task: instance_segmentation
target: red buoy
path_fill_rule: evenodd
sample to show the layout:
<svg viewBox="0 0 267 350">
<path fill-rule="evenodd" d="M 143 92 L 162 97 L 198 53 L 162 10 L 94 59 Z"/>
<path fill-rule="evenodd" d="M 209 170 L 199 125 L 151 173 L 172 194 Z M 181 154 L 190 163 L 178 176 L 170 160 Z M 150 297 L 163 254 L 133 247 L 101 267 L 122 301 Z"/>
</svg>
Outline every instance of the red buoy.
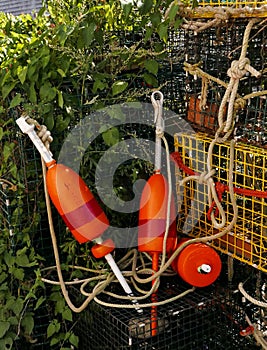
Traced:
<svg viewBox="0 0 267 350">
<path fill-rule="evenodd" d="M 184 281 L 193 286 L 198 287 L 205 287 L 211 285 L 218 277 L 221 271 L 221 267 L 222 265 L 221 260 L 218 254 L 214 249 L 207 245 L 203 243 L 192 243 L 184 248 L 179 254 L 172 264 L 173 269 L 177 272 Z M 179 247 L 186 239 L 181 239 L 177 247 Z"/>
<path fill-rule="evenodd" d="M 156 173 L 149 178 L 143 190 L 140 203 L 138 233 L 138 247 L 139 251 L 151 253 L 162 253 L 163 249 L 163 241 L 166 228 L 168 197 L 168 184 L 164 176 L 160 173 Z M 175 210 L 174 199 L 172 195 L 171 201 L 170 216 L 170 223 L 166 248 L 167 252 L 172 251 L 176 243 L 176 223 L 175 219 L 176 215 Z"/>
<path fill-rule="evenodd" d="M 80 243 L 84 243 L 90 240 L 93 240 L 101 236 L 104 231 L 108 228 L 109 222 L 105 214 L 97 201 L 85 183 L 79 175 L 70 168 L 62 164 L 55 164 L 48 168 L 46 181 L 49 195 L 52 201 L 65 223 L 68 227 L 76 240 Z"/>
</svg>

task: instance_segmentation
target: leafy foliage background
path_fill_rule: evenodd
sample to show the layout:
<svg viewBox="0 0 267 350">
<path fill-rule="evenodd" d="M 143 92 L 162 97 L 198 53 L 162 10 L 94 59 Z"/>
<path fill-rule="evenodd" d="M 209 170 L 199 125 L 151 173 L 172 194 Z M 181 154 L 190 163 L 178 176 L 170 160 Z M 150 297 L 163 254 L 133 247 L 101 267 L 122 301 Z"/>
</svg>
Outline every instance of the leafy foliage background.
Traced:
<svg viewBox="0 0 267 350">
<path fill-rule="evenodd" d="M 72 313 L 62 297 L 58 286 L 48 287 L 41 281 L 41 269 L 53 262 L 45 212 L 41 168 L 38 156 L 31 145 L 16 129 L 14 120 L 24 112 L 49 128 L 54 136 L 55 157 L 69 129 L 80 121 L 84 115 L 109 105 L 126 101 L 145 101 L 153 88 L 161 88 L 158 73 L 164 63 L 168 62 L 167 44 L 169 28 L 178 28 L 182 20 L 176 16 L 179 5 L 168 0 L 144 0 L 140 7 L 133 4 L 122 5 L 119 0 L 108 1 L 64 0 L 48 0 L 38 14 L 15 16 L 0 13 L 0 153 L 1 203 L 0 220 L 0 349 L 37 347 L 40 343 L 52 349 L 65 349 L 78 348 L 79 339 L 75 333 L 75 323 Z M 71 270 L 68 265 L 81 263 L 87 266 L 98 264 L 90 258 L 90 246 L 79 247 L 65 230 L 61 229 L 59 239 L 66 273 L 74 277 L 80 277 L 79 272 Z M 97 146 L 98 152 L 88 150 L 84 158 L 84 170 L 81 175 L 89 184 L 100 153 L 120 140 L 130 131 L 112 127 L 104 132 Z M 137 176 L 146 177 L 152 169 L 138 160 L 118 170 L 117 181 L 114 186 L 118 194 L 125 199 L 129 194 L 131 186 Z M 45 330 L 38 328 L 37 316 L 42 316 L 42 323 Z M 125 220 L 119 215 L 111 219 L 118 222 Z M 164 15 L 169 7 L 168 18 Z"/>
</svg>

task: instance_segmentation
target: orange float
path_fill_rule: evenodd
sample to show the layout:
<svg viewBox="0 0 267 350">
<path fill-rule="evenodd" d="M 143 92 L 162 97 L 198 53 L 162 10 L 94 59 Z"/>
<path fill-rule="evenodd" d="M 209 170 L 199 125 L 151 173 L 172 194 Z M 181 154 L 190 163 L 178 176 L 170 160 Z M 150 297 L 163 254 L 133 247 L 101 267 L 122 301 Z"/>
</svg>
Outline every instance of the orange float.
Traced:
<svg viewBox="0 0 267 350">
<path fill-rule="evenodd" d="M 55 207 L 75 238 L 80 243 L 84 243 L 90 240 L 91 241 L 101 236 L 104 231 L 108 228 L 109 222 L 105 214 L 97 201 L 85 183 L 79 175 L 70 168 L 62 164 L 54 164 L 48 168 L 47 175 L 47 186 L 50 197 Z"/>
<path fill-rule="evenodd" d="M 151 176 L 147 182 L 143 190 L 140 202 L 138 233 L 138 247 L 139 251 L 151 253 L 162 253 L 163 249 L 163 242 L 166 229 L 167 210 L 168 200 L 168 183 L 164 176 L 160 173 L 156 173 Z M 172 251 L 176 243 L 176 220 L 175 222 L 176 215 L 173 195 L 171 198 L 170 217 L 170 223 L 166 245 L 166 251 L 168 252 Z"/>
<path fill-rule="evenodd" d="M 168 203 L 168 197 L 169 193 L 168 184 L 164 176 L 160 173 L 156 173 L 150 177 L 143 190 L 140 202 L 138 236 L 138 247 L 139 251 L 146 252 L 152 256 L 152 267 L 153 271 L 158 271 L 158 266 L 159 254 L 163 252 L 164 237 L 166 230 L 166 226 Z M 170 211 L 170 224 L 168 230 L 168 235 L 166 243 L 166 252 L 169 253 L 174 249 L 176 242 L 176 221 L 175 219 L 176 215 L 173 195 L 171 196 Z M 157 314 L 157 306 L 152 305 L 151 310 L 151 335 L 154 336 L 157 334 L 158 323 Z M 151 299 L 152 303 L 157 303 L 157 295 L 156 291 L 152 294 Z M 152 281 L 152 285 L 156 282 L 155 281 Z"/>
<path fill-rule="evenodd" d="M 203 243 L 192 243 L 184 248 L 179 254 L 176 259 L 172 263 L 172 267 L 180 276 L 184 281 L 193 286 L 198 287 L 205 287 L 211 285 L 218 277 L 221 271 L 222 264 L 220 258 L 218 254 L 214 249 L 207 245 Z M 178 243 L 177 248 L 184 242 L 188 239 L 181 239 Z"/>
</svg>

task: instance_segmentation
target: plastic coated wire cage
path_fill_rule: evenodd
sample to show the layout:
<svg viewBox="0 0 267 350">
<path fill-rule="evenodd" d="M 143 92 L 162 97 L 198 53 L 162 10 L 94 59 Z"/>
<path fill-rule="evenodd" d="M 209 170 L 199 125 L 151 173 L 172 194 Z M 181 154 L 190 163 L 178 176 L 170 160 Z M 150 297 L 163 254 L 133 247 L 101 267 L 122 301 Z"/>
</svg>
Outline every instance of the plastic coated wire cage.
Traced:
<svg viewBox="0 0 267 350">
<path fill-rule="evenodd" d="M 104 307 L 94 303 L 90 305 L 88 309 L 79 316 L 80 350 L 114 350 L 123 349 L 135 350 L 139 349 L 154 350 L 186 350 L 207 349 L 211 350 L 228 349 L 258 349 L 252 336 L 241 337 L 240 330 L 247 327 L 244 310 L 232 300 L 231 301 L 217 293 L 215 286 L 210 288 L 200 289 L 174 302 L 158 307 L 158 320 L 157 334 L 151 338 L 149 331 L 144 325 L 149 323 L 150 309 L 145 309 L 144 315 L 140 316 L 134 310 Z M 173 279 L 171 283 L 163 281 L 158 293 L 160 300 L 167 299 L 184 291 L 188 288 L 178 279 Z"/>
<path fill-rule="evenodd" d="M 216 14 L 222 14 L 222 10 L 231 15 L 231 17 L 265 17 L 267 12 L 267 6 L 266 8 L 267 2 L 264 0 L 260 1 L 252 0 L 253 1 L 245 0 L 205 0 L 207 1 L 198 0 L 196 5 L 195 1 L 190 1 L 190 4 L 193 5 L 194 10 L 190 13 L 189 17 L 202 18 L 211 18 L 216 17 Z"/>
<path fill-rule="evenodd" d="M 234 177 L 233 181 L 236 201 L 238 208 L 238 217 L 236 225 L 228 234 L 210 243 L 214 248 L 258 269 L 267 272 L 267 227 L 266 214 L 267 210 L 266 195 L 267 179 L 266 175 L 267 157 L 267 150 L 239 143 L 235 146 L 234 157 Z M 208 215 L 209 209 L 206 185 L 190 181 L 181 188 L 177 186 L 177 191 L 180 202 L 180 207 L 178 211 L 178 230 L 189 236 L 197 237 L 208 236 L 218 232 L 212 225 Z M 209 137 L 200 134 L 192 135 L 181 135 L 176 135 L 176 149 L 182 158 L 182 163 L 199 174 L 207 170 L 206 163 L 207 151 L 211 141 Z M 219 185 L 217 193 L 221 196 L 221 202 L 225 211 L 227 224 L 231 222 L 233 215 L 233 211 L 229 195 L 228 180 L 230 143 L 223 144 L 216 144 L 213 154 L 212 165 L 216 172 L 214 181 Z M 177 167 L 177 181 L 186 175 Z M 263 191 L 266 197 L 261 198 Z"/>
<path fill-rule="evenodd" d="M 256 96 L 249 98 L 249 94 L 259 92 L 267 89 L 267 75 L 266 71 L 267 53 L 267 42 L 266 31 L 263 26 L 257 24 L 252 29 L 246 56 L 250 59 L 251 65 L 261 73 L 261 78 L 256 78 L 248 74 L 240 80 L 238 90 L 238 97 L 244 98 L 244 107 L 237 110 L 235 135 L 247 142 L 256 143 L 261 146 L 265 144 L 266 134 L 266 95 Z M 189 31 L 185 31 L 185 40 L 186 38 L 185 51 L 186 62 L 190 65 L 197 65 L 204 72 L 226 83 L 230 82 L 226 72 L 231 66 L 232 61 L 239 59 L 245 28 L 248 23 L 244 20 L 233 20 L 228 22 L 225 26 L 218 28 L 211 28 L 196 35 Z M 218 122 L 217 117 L 221 101 L 225 92 L 226 87 L 214 81 L 208 80 L 206 95 L 203 92 L 204 80 L 196 74 L 191 74 L 187 72 L 185 80 L 185 89 L 184 93 L 187 106 L 186 119 L 197 129 L 201 131 L 215 132 L 218 126 Z M 225 107 L 224 116 L 226 117 L 227 110 Z"/>
</svg>

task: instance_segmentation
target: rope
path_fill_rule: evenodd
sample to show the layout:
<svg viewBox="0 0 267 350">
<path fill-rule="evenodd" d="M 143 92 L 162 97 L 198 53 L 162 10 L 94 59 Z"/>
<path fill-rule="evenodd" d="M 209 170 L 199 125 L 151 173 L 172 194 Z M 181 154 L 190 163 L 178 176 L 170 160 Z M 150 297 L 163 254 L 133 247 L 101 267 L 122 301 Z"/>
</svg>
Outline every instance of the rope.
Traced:
<svg viewBox="0 0 267 350">
<path fill-rule="evenodd" d="M 259 17 L 264 16 L 267 11 L 267 5 L 263 4 L 260 6 L 255 7 L 245 6 L 234 7 L 218 6 L 205 6 L 189 7 L 184 3 L 178 0 L 174 0 L 169 6 L 165 13 L 164 18 L 167 19 L 169 18 L 169 14 L 173 6 L 178 6 L 177 14 L 179 17 L 185 19 L 181 26 L 186 29 L 192 30 L 198 32 L 199 32 L 208 28 L 222 25 L 228 21 L 232 18 L 240 18 L 255 17 Z M 196 20 L 192 20 L 192 17 L 198 19 Z M 200 21 L 201 17 L 204 21 Z M 208 22 L 203 22 L 206 20 Z"/>
<path fill-rule="evenodd" d="M 71 310 L 77 313 L 82 312 L 93 299 L 100 304 L 110 307 L 135 309 L 134 304 L 125 304 L 107 303 L 102 301 L 97 297 L 100 293 L 104 293 L 118 299 L 127 300 L 131 299 L 140 300 L 146 299 L 154 293 L 159 288 L 159 276 L 165 274 L 171 263 L 165 264 L 166 254 L 166 246 L 169 222 L 170 221 L 166 220 L 166 230 L 164 238 L 163 249 L 161 260 L 160 274 L 154 274 L 154 270 L 147 268 L 139 268 L 137 265 L 137 253 L 136 248 L 130 251 L 117 263 L 125 268 L 129 265 L 132 265 L 130 271 L 123 271 L 123 275 L 130 277 L 139 293 L 144 295 L 131 297 L 112 293 L 105 290 L 110 283 L 118 282 L 113 273 L 109 273 L 105 270 L 99 270 L 87 269 L 77 266 L 72 266 L 72 268 L 86 271 L 93 272 L 98 275 L 88 278 L 65 282 L 63 278 L 57 242 L 53 222 L 51 204 L 46 184 L 46 174 L 47 170 L 44 161 L 42 161 L 42 166 L 44 182 L 45 196 L 48 218 L 49 226 L 56 265 L 40 270 L 44 272 L 48 270 L 56 269 L 58 277 L 58 282 L 41 276 L 41 281 L 54 285 L 60 285 L 62 292 L 67 304 Z M 86 297 L 85 301 L 78 307 L 73 304 L 69 297 L 67 287 L 69 285 L 77 285 L 81 283 L 80 290 L 81 294 Z M 52 139 L 50 132 L 46 128 L 33 119 L 27 118 L 27 122 L 35 125 L 38 131 L 38 135 L 49 150 Z M 148 307 L 162 305 L 178 299 L 195 290 L 194 287 L 180 294 L 165 300 L 157 302 L 140 304 L 143 307 Z M 137 282 L 135 278 L 138 270 L 138 275 L 147 274 L 151 275 L 150 280 L 155 280 L 150 290 L 146 291 L 137 286 L 135 282 L 146 283 L 146 279 L 137 278 Z M 93 282 L 97 283 L 91 292 L 86 291 L 87 286 Z M 165 145 L 168 151 L 168 145 L 166 140 L 162 133 L 160 134 Z M 169 193 L 168 204 L 171 200 L 171 183 L 169 183 Z M 170 177 L 170 160 L 167 160 L 167 168 Z M 170 203 L 168 207 L 167 217 L 170 218 Z M 134 257 L 130 258 L 131 254 Z"/>
</svg>

